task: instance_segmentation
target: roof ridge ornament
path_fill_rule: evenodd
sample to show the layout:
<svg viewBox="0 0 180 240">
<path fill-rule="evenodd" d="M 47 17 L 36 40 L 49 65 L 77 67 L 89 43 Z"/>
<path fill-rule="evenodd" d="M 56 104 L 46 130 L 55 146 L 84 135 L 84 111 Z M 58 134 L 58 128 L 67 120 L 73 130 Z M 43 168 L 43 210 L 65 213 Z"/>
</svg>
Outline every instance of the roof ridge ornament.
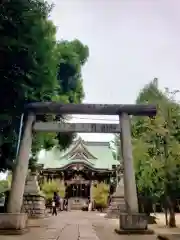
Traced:
<svg viewBox="0 0 180 240">
<path fill-rule="evenodd" d="M 77 140 L 77 142 L 84 144 L 85 142 L 80 135 Z"/>
<path fill-rule="evenodd" d="M 79 159 L 87 160 L 86 156 L 82 153 L 84 152 L 76 152 L 75 154 L 70 156 L 70 157 L 72 160 Z"/>
</svg>

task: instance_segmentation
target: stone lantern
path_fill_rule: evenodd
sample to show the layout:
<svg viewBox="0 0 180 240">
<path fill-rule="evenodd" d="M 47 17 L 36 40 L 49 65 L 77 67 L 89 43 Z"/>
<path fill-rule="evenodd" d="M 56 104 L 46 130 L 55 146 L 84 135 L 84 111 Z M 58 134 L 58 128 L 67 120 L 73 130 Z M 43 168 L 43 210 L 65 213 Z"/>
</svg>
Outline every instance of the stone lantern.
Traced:
<svg viewBox="0 0 180 240">
<path fill-rule="evenodd" d="M 29 215 L 27 216 L 37 218 L 41 218 L 45 217 L 45 198 L 40 189 L 38 182 L 38 174 L 37 167 L 36 165 L 32 165 L 30 170 L 27 175 L 25 187 L 23 201 L 23 211 L 24 211 Z"/>
</svg>

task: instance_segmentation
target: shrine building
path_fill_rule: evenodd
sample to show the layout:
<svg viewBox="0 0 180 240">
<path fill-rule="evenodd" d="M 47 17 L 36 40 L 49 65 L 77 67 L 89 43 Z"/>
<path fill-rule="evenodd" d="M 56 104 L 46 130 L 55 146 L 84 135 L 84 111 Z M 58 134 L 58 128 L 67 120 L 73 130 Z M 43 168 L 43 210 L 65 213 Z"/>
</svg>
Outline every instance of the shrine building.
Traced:
<svg viewBox="0 0 180 240">
<path fill-rule="evenodd" d="M 77 201 L 84 199 L 92 198 L 92 186 L 100 182 L 110 184 L 116 176 L 116 166 L 119 165 L 119 161 L 115 160 L 113 156 L 113 152 L 110 146 L 110 142 L 95 142 L 85 141 L 80 137 L 74 141 L 68 149 L 60 152 L 59 148 L 54 148 L 50 151 L 46 152 L 43 157 L 39 157 L 38 164 L 40 166 L 39 177 L 40 182 L 56 180 L 64 184 L 65 188 L 65 194 L 68 199 L 74 199 Z"/>
</svg>

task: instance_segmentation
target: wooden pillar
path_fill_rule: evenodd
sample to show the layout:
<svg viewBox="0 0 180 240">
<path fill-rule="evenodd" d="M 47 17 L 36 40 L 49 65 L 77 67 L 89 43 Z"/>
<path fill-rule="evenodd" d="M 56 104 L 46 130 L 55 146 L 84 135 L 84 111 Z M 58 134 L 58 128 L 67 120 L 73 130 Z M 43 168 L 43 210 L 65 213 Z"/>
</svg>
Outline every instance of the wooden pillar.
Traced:
<svg viewBox="0 0 180 240">
<path fill-rule="evenodd" d="M 133 163 L 132 147 L 131 138 L 131 133 L 130 118 L 128 114 L 123 113 L 120 117 L 121 137 L 122 153 L 124 168 L 124 187 L 125 199 L 127 211 L 129 214 L 134 213 L 138 213 L 138 203 L 136 185 L 135 179 L 135 175 Z"/>
<path fill-rule="evenodd" d="M 55 179 L 55 175 L 53 174 L 51 176 L 53 182 Z"/>
<path fill-rule="evenodd" d="M 20 213 L 23 201 L 23 197 L 25 185 L 26 177 L 27 177 L 29 160 L 31 150 L 32 142 L 32 126 L 35 120 L 35 115 L 33 114 L 29 114 L 27 121 L 25 125 L 22 141 L 21 142 L 19 151 L 15 168 L 13 172 L 13 177 L 12 181 L 10 194 L 8 204 L 8 210 L 7 208 L 8 213 Z"/>
<path fill-rule="evenodd" d="M 72 197 L 74 197 L 74 191 L 75 193 L 74 189 L 74 186 L 75 185 L 71 184 L 72 193 Z"/>
<path fill-rule="evenodd" d="M 93 199 L 93 181 L 91 181 L 90 184 L 90 200 L 92 203 Z"/>
<path fill-rule="evenodd" d="M 79 189 L 78 196 L 81 197 L 82 197 L 81 194 L 81 184 L 82 186 L 81 182 L 79 185 Z"/>
<path fill-rule="evenodd" d="M 78 197 L 79 188 L 79 184 L 76 183 L 75 185 L 76 187 L 76 197 Z"/>
<path fill-rule="evenodd" d="M 47 173 L 44 177 L 44 182 L 48 182 L 48 176 Z"/>
</svg>

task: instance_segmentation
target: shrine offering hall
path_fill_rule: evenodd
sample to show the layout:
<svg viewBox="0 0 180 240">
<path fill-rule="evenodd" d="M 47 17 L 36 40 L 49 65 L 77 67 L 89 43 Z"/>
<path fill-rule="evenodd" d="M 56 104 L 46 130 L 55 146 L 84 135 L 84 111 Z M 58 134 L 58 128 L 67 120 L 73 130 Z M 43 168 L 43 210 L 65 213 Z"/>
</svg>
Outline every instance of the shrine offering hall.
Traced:
<svg viewBox="0 0 180 240">
<path fill-rule="evenodd" d="M 39 157 L 38 163 L 39 165 L 39 181 L 42 185 L 45 181 L 50 181 L 54 180 L 64 185 L 65 189 L 65 197 L 70 200 L 75 209 L 77 204 L 81 208 L 81 206 L 88 198 L 92 200 L 92 187 L 97 185 L 99 182 L 103 182 L 109 184 L 114 177 L 115 179 L 115 166 L 119 165 L 119 161 L 115 160 L 113 156 L 113 152 L 110 146 L 109 142 L 86 142 L 79 138 L 65 151 L 61 152 L 60 153 L 59 149 L 55 148 L 45 153 L 44 156 Z"/>
</svg>

